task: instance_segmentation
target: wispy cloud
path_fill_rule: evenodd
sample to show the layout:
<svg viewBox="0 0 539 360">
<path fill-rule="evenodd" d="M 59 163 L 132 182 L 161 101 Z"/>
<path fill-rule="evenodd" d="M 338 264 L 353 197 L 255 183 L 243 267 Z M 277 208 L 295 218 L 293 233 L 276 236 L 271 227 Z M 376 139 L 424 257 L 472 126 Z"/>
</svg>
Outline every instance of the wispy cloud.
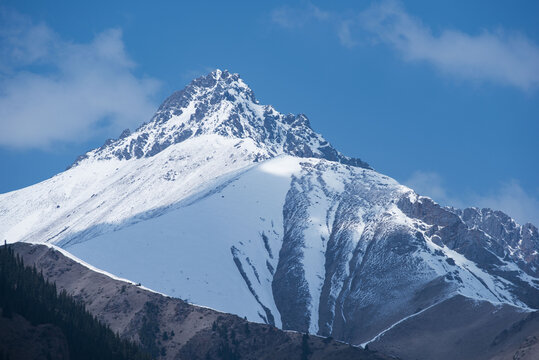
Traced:
<svg viewBox="0 0 539 360">
<path fill-rule="evenodd" d="M 441 72 L 449 76 L 478 81 L 485 81 L 512 86 L 524 91 L 528 91 L 539 87 L 539 45 L 522 34 L 503 30 L 491 31 L 484 30 L 478 34 L 468 34 L 459 30 L 447 29 L 435 34 L 432 29 L 423 24 L 421 20 L 408 14 L 399 1 L 382 1 L 375 3 L 367 9 L 350 16 L 346 14 L 335 14 L 315 8 L 325 15 L 324 19 L 334 22 L 337 36 L 343 46 L 351 47 L 368 42 L 372 44 L 385 44 L 395 49 L 405 61 L 424 62 L 433 66 Z M 293 18 L 302 19 L 297 23 L 306 24 L 308 19 L 319 20 L 309 5 L 303 12 L 298 9 L 280 10 L 290 16 L 272 16 L 275 23 L 287 28 L 293 28 Z"/>
<path fill-rule="evenodd" d="M 444 184 L 443 178 L 438 173 L 429 171 L 416 171 L 403 183 L 418 193 L 418 194 L 430 197 L 437 202 L 445 206 L 451 206 L 460 208 L 465 206 L 462 201 L 449 195 Z"/>
<path fill-rule="evenodd" d="M 45 148 L 56 142 L 73 142 L 86 140 L 93 136 L 119 132 L 123 128 L 136 126 L 149 118 L 155 109 L 153 97 L 159 85 L 155 79 L 137 76 L 134 72 L 136 66 L 126 53 L 120 29 L 110 29 L 98 34 L 90 43 L 75 43 L 63 39 L 44 23 L 35 24 L 29 17 L 5 10 L 0 11 L 0 98 L 0 145 L 18 148 Z"/>
<path fill-rule="evenodd" d="M 351 27 L 354 25 L 354 22 L 350 20 L 344 20 L 339 22 L 338 27 L 338 35 L 340 43 L 344 46 L 351 48 L 355 47 L 358 43 L 355 39 L 352 33 Z"/>
<path fill-rule="evenodd" d="M 479 207 L 486 207 L 501 210 L 516 219 L 522 223 L 526 222 L 530 222 L 539 227 L 539 200 L 535 197 L 524 190 L 516 180 L 512 180 L 502 184 L 496 191 L 486 195 L 479 195 L 471 199 Z"/>
<path fill-rule="evenodd" d="M 507 33 L 502 30 L 495 32 L 484 31 L 477 35 L 470 35 L 457 30 L 444 30 L 438 35 L 434 35 L 431 29 L 423 24 L 420 20 L 409 15 L 397 1 L 386 1 L 375 5 L 360 14 L 358 19 L 363 28 L 375 35 L 378 40 L 391 46 L 401 53 L 404 59 L 411 61 L 426 61 L 445 73 L 465 78 L 492 81 L 514 86 L 524 90 L 528 90 L 539 86 L 539 47 L 523 35 L 514 33 Z"/>
<path fill-rule="evenodd" d="M 332 15 L 330 12 L 324 11 L 312 4 L 308 4 L 305 8 L 295 8 L 288 6 L 279 7 L 273 10 L 270 15 L 272 21 L 282 27 L 291 29 L 305 26 L 310 21 L 327 21 L 331 19 Z"/>
<path fill-rule="evenodd" d="M 408 186 L 421 195 L 429 196 L 434 200 L 444 206 L 450 206 L 461 208 L 473 206 L 481 208 L 490 208 L 496 210 L 500 210 L 512 217 L 522 224 L 528 222 L 539 225 L 539 199 L 535 196 L 524 190 L 517 180 L 510 180 L 501 184 L 497 189 L 485 194 L 469 193 L 461 194 L 458 196 L 451 195 L 447 190 L 442 177 L 438 174 L 434 172 L 424 171 L 415 171 L 409 179 L 403 182 Z"/>
</svg>

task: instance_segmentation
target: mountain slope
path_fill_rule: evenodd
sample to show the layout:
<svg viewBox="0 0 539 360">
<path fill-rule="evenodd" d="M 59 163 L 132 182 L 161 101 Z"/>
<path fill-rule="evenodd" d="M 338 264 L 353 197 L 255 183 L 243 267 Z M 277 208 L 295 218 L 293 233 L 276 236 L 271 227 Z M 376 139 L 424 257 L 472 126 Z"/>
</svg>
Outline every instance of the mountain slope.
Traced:
<svg viewBox="0 0 539 360">
<path fill-rule="evenodd" d="M 533 359 L 537 358 L 539 348 L 525 345 L 537 345 L 530 341 L 535 336 L 536 344 L 539 331 L 539 312 L 529 313 L 518 311 L 508 305 L 494 305 L 488 302 L 481 302 L 473 301 L 461 296 L 455 296 L 426 311 L 421 313 L 406 321 L 398 324 L 378 338 L 368 344 L 368 348 L 378 350 L 389 355 L 397 355 L 402 359 L 433 359 L 446 360 L 469 358 L 478 360 L 485 359 Z M 527 356 L 517 357 L 524 347 Z"/>
<path fill-rule="evenodd" d="M 70 169 L 42 183 L 0 196 L 0 235 L 9 242 L 26 241 L 55 243 L 95 266 L 164 293 L 279 327 L 327 335 L 356 344 L 364 343 L 401 320 L 459 295 L 469 299 L 510 306 L 515 312 L 539 309 L 539 234 L 531 223 L 521 226 L 502 213 L 489 210 L 444 208 L 370 168 L 365 162 L 342 155 L 311 129 L 304 115 L 280 115 L 270 106 L 259 105 L 249 87 L 234 73 L 215 71 L 167 99 L 149 123 L 80 157 Z"/>
<path fill-rule="evenodd" d="M 46 281 L 41 272 L 34 267 L 25 265 L 19 254 L 15 254 L 11 247 L 3 246 L 0 249 L 0 306 L 2 310 L 2 332 L 4 336 L 0 340 L 0 352 L 2 358 L 27 359 L 70 359 L 91 360 L 95 359 L 110 360 L 151 360 L 150 356 L 144 353 L 132 342 L 120 340 L 110 328 L 100 322 L 77 301 L 64 292 L 58 292 L 55 284 Z"/>
<path fill-rule="evenodd" d="M 300 359 L 304 352 L 309 352 L 311 360 L 321 359 L 380 360 L 388 358 L 380 354 L 354 347 L 329 339 L 313 336 L 307 337 L 308 347 L 303 346 L 302 334 L 294 332 L 285 332 L 268 325 L 252 323 L 233 315 L 221 313 L 207 308 L 191 305 L 181 300 L 164 296 L 142 288 L 126 280 L 116 279 L 81 264 L 79 260 L 48 246 L 33 244 L 18 243 L 11 246 L 29 265 L 34 266 L 50 281 L 56 283 L 59 291 L 64 290 L 85 305 L 88 310 L 122 337 L 139 343 L 150 353 L 157 354 L 152 358 L 181 360 L 210 359 Z"/>
</svg>

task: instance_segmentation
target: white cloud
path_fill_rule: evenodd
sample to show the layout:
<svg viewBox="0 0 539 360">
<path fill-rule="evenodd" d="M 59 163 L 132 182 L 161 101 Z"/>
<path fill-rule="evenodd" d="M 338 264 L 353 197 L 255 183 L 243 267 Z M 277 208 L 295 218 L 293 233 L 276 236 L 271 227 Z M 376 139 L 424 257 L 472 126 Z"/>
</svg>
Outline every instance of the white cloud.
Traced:
<svg viewBox="0 0 539 360">
<path fill-rule="evenodd" d="M 421 195 L 428 196 L 443 206 L 464 207 L 464 203 L 460 200 L 450 196 L 447 192 L 442 178 L 440 175 L 434 172 L 426 171 L 416 171 L 403 183 Z"/>
<path fill-rule="evenodd" d="M 444 30 L 438 35 L 434 35 L 430 28 L 422 24 L 420 20 L 409 15 L 397 1 L 387 1 L 376 4 L 359 15 L 359 21 L 363 28 L 375 35 L 378 40 L 392 46 L 400 52 L 407 61 L 426 61 L 445 73 L 469 79 L 486 80 L 509 85 L 525 90 L 536 88 L 539 84 L 539 47 L 532 41 L 521 34 L 514 33 L 510 34 L 503 31 L 494 32 L 484 31 L 477 35 L 471 35 L 455 30 Z"/>
<path fill-rule="evenodd" d="M 90 43 L 75 43 L 64 40 L 44 24 L 35 24 L 28 18 L 18 14 L 1 11 L 0 48 L 2 52 L 0 59 L 0 145 L 18 148 L 45 148 L 56 142 L 74 142 L 86 140 L 96 135 L 115 134 L 127 127 L 135 127 L 150 117 L 157 106 L 152 99 L 158 87 L 158 82 L 150 78 L 139 77 L 134 74 L 135 65 L 126 53 L 120 29 L 110 29 L 98 34 Z"/>
<path fill-rule="evenodd" d="M 331 13 L 324 11 L 317 7 L 309 3 L 305 8 L 300 9 L 287 6 L 280 7 L 271 11 L 271 20 L 282 27 L 291 29 L 292 28 L 298 28 L 304 26 L 308 22 L 312 20 L 323 21 L 330 20 L 331 16 Z"/>
<path fill-rule="evenodd" d="M 354 38 L 352 35 L 351 27 L 353 24 L 353 22 L 349 20 L 345 20 L 340 22 L 338 29 L 338 36 L 340 41 L 342 45 L 346 47 L 351 48 L 357 45 L 358 43 Z"/>
<path fill-rule="evenodd" d="M 479 207 L 486 207 L 501 210 L 509 215 L 521 223 L 530 222 L 539 227 L 539 200 L 535 197 L 525 191 L 516 180 L 512 180 L 503 184 L 495 192 L 482 196 L 477 196 L 471 200 Z"/>
<path fill-rule="evenodd" d="M 369 8 L 352 16 L 327 12 L 316 8 L 324 17 L 319 17 L 311 5 L 304 9 L 281 8 L 273 12 L 272 17 L 274 22 L 286 28 L 292 28 L 304 25 L 309 20 L 329 20 L 334 23 L 337 36 L 343 46 L 351 48 L 370 39 L 371 44 L 381 43 L 391 46 L 399 52 L 404 60 L 428 63 L 446 75 L 463 79 L 477 81 L 485 81 L 512 86 L 525 91 L 539 88 L 539 46 L 533 41 L 522 34 L 500 30 L 494 32 L 485 30 L 478 34 L 472 35 L 456 30 L 446 29 L 437 34 L 419 20 L 406 12 L 400 2 L 390 0 L 377 2 Z"/>
<path fill-rule="evenodd" d="M 469 207 L 490 208 L 494 210 L 499 210 L 507 214 L 522 224 L 529 222 L 535 225 L 539 225 L 539 199 L 532 194 L 526 192 L 516 180 L 511 180 L 502 184 L 496 189 L 490 193 L 484 194 L 471 193 L 461 194 L 457 197 L 449 194 L 440 175 L 434 172 L 416 171 L 404 183 L 419 194 L 430 197 L 435 201 L 445 206 L 453 206 L 459 208 Z"/>
</svg>

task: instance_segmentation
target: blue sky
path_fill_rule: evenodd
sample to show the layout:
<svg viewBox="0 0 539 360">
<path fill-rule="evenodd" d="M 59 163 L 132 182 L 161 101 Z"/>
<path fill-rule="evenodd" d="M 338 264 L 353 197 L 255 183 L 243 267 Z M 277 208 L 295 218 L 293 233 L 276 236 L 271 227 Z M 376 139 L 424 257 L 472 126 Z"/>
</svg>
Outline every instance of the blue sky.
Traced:
<svg viewBox="0 0 539 360">
<path fill-rule="evenodd" d="M 183 88 L 191 79 L 217 68 L 238 72 L 253 89 L 261 103 L 274 105 L 280 112 L 305 113 L 316 131 L 320 132 L 342 152 L 369 162 L 374 168 L 447 205 L 492 207 L 504 210 L 521 222 L 539 223 L 539 37 L 538 1 L 383 1 L 211 2 L 53 1 L 0 1 L 0 194 L 47 179 L 66 168 L 80 154 L 103 143 L 107 137 L 117 137 L 123 128 L 134 128 L 148 120 L 161 101 L 173 91 Z"/>
</svg>

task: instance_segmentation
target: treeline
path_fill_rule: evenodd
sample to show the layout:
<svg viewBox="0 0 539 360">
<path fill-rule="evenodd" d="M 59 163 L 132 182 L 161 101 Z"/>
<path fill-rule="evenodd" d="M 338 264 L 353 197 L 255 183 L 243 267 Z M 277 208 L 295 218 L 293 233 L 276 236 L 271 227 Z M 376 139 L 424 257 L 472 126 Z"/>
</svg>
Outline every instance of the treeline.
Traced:
<svg viewBox="0 0 539 360">
<path fill-rule="evenodd" d="M 10 318 L 16 313 L 22 316 L 34 325 L 45 324 L 52 324 L 58 327 L 63 331 L 68 343 L 70 358 L 84 360 L 88 359 L 119 360 L 128 359 L 139 360 L 152 359 L 149 355 L 144 353 L 132 342 L 120 339 L 111 329 L 100 322 L 85 309 L 84 305 L 76 301 L 63 290 L 58 295 L 56 285 L 50 283 L 33 267 L 25 266 L 21 257 L 8 246 L 0 246 L 0 306 L 2 310 L 2 316 Z"/>
</svg>

